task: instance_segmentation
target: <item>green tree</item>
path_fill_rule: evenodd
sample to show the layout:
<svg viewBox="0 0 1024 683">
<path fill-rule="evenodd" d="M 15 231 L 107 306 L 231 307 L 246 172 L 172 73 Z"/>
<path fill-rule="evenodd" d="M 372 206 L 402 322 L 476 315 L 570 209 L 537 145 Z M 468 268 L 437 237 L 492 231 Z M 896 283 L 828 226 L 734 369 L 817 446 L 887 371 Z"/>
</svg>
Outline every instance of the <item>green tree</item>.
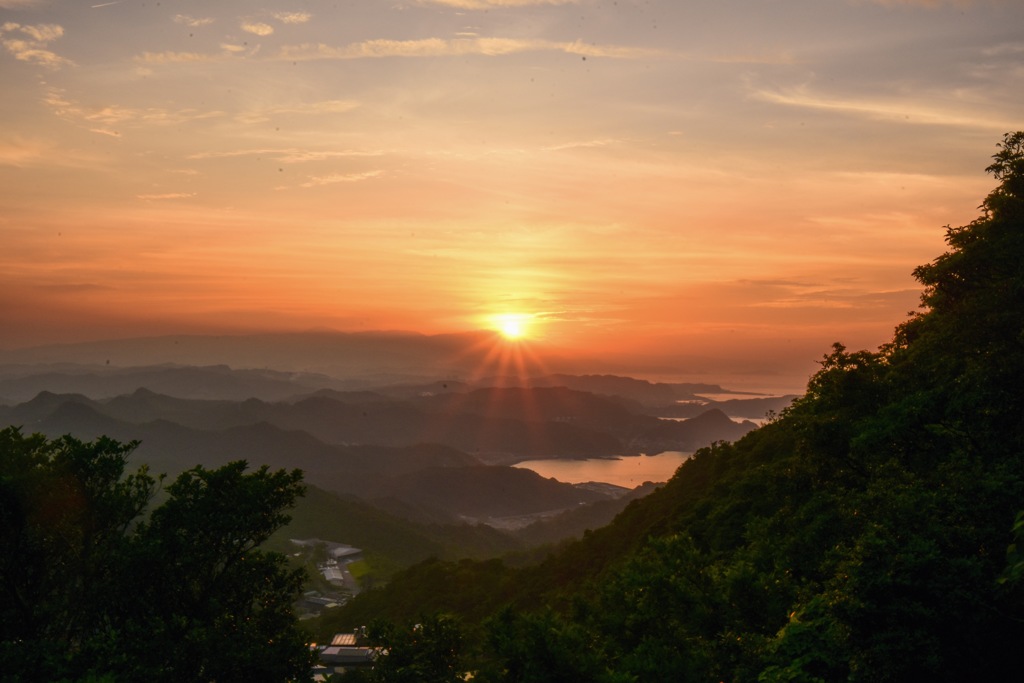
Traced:
<svg viewBox="0 0 1024 683">
<path fill-rule="evenodd" d="M 1011 645 L 1022 637 L 1021 603 L 1010 582 L 998 583 L 1006 562 L 994 549 L 1007 547 L 1007 530 L 1024 494 L 1024 402 L 1019 388 L 1024 384 L 1024 132 L 1005 135 L 989 171 L 1001 182 L 982 203 L 982 216 L 966 226 L 947 229 L 948 251 L 914 272 L 924 287 L 921 310 L 898 328 L 894 340 L 876 353 L 848 353 L 838 345 L 784 421 L 801 435 L 800 457 L 817 475 L 818 498 L 831 496 L 845 516 L 845 532 L 821 559 L 821 581 L 805 586 L 788 622 L 767 649 L 763 681 L 858 680 L 870 681 L 999 679 L 1014 671 Z"/>
<path fill-rule="evenodd" d="M 34 679 L 45 671 L 59 671 L 75 650 L 92 637 L 110 596 L 127 531 L 149 502 L 157 483 L 143 467 L 133 474 L 123 477 L 127 459 L 136 443 L 121 444 L 104 437 L 87 444 L 67 436 L 50 441 L 38 434 L 26 437 L 17 428 L 0 429 L 0 635 L 0 668 L 8 676 Z"/>
<path fill-rule="evenodd" d="M 454 617 L 442 614 L 435 614 L 421 618 L 416 624 L 397 625 L 391 622 L 377 621 L 370 625 L 367 635 L 371 643 L 379 652 L 369 679 L 377 683 L 454 683 L 463 681 L 465 672 L 462 660 L 463 634 L 460 624 Z"/>
<path fill-rule="evenodd" d="M 509 608 L 503 608 L 485 624 L 490 660 L 476 678 L 487 683 L 558 683 L 562 681 L 572 681 L 580 683 L 615 683 L 633 681 L 631 677 L 613 675 L 608 668 L 608 653 L 599 633 L 581 623 L 565 619 L 550 610 L 532 614 L 517 613 Z"/>
<path fill-rule="evenodd" d="M 288 569 L 282 556 L 261 551 L 258 546 L 288 519 L 285 512 L 302 492 L 301 472 L 270 471 L 264 467 L 249 473 L 245 462 L 235 462 L 213 471 L 197 467 L 179 476 L 167 489 L 168 499 L 143 518 L 158 483 L 144 468 L 126 476 L 127 461 L 136 443 L 121 444 L 105 437 L 87 444 L 68 436 L 51 441 L 40 435 L 24 436 L 15 427 L 0 431 L 0 523 L 3 546 L 0 574 L 1 669 L 10 680 L 75 679 L 108 674 L 119 680 L 228 680 L 279 681 L 309 678 L 311 656 L 291 610 L 291 602 L 302 584 L 302 574 Z"/>
<path fill-rule="evenodd" d="M 901 383 L 915 387 L 914 397 L 935 426 L 932 431 L 942 444 L 991 458 L 1019 454 L 1024 445 L 1024 394 L 1019 390 L 1024 383 L 1024 132 L 1007 134 L 988 169 L 1001 183 L 982 201 L 982 216 L 965 226 L 947 229 L 946 240 L 950 249 L 929 264 L 918 267 L 913 273 L 925 287 L 922 299 L 923 310 L 901 326 L 886 351 Z"/>
</svg>

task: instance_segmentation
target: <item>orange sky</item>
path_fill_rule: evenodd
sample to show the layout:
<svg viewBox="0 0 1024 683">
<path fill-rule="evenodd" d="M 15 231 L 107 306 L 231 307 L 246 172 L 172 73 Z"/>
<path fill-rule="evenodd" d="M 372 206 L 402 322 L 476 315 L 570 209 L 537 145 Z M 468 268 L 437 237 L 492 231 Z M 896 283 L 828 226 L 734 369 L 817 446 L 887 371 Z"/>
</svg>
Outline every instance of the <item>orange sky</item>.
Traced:
<svg viewBox="0 0 1024 683">
<path fill-rule="evenodd" d="M 658 0 L 353 0 L 349 2 L 64 2 L 0 0 L 0 336 L 0 347 L 154 334 L 302 329 L 456 331 L 493 325 L 497 313 L 527 314 L 530 336 L 564 348 L 678 366 L 680 376 L 700 372 L 699 359 L 715 359 L 715 367 L 786 373 L 800 384 L 832 341 L 869 348 L 885 341 L 919 296 L 910 271 L 943 251 L 943 225 L 968 223 L 993 182 L 982 173 L 1004 132 L 1024 126 L 1024 3 L 1007 0 L 795 0 L 730 2 Z"/>
</svg>

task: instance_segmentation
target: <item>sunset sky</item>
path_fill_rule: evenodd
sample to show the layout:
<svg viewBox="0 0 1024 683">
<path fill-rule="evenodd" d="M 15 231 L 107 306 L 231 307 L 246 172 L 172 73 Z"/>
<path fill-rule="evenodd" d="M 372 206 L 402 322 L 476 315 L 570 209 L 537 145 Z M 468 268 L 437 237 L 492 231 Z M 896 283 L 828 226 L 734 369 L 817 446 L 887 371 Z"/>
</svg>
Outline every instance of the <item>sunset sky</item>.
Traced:
<svg viewBox="0 0 1024 683">
<path fill-rule="evenodd" d="M 1009 0 L 342 0 L 336 2 L 0 0 L 0 348 L 128 336 L 316 329 L 445 332 L 501 327 L 513 316 L 528 339 L 586 353 L 678 362 L 682 376 L 704 363 L 737 371 L 784 372 L 802 380 L 833 341 L 873 349 L 917 305 L 919 290 L 910 272 L 943 251 L 943 226 L 969 223 L 994 181 L 983 172 L 1004 133 L 1024 127 L 1024 2 Z"/>
</svg>

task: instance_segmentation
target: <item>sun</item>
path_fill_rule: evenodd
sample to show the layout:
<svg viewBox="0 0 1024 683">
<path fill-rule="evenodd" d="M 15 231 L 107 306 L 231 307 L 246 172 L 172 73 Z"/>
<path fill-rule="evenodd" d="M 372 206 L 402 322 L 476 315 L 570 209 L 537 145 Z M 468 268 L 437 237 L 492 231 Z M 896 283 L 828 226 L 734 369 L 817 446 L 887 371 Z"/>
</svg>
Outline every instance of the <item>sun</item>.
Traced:
<svg viewBox="0 0 1024 683">
<path fill-rule="evenodd" d="M 521 338 L 525 332 L 523 324 L 519 321 L 515 320 L 509 320 L 502 323 L 500 332 L 507 338 L 512 339 Z"/>
<path fill-rule="evenodd" d="M 528 324 L 532 316 L 526 314 L 511 313 L 507 314 L 501 314 L 493 316 L 494 325 L 498 332 L 506 339 L 512 341 L 523 340 L 528 334 Z"/>
</svg>

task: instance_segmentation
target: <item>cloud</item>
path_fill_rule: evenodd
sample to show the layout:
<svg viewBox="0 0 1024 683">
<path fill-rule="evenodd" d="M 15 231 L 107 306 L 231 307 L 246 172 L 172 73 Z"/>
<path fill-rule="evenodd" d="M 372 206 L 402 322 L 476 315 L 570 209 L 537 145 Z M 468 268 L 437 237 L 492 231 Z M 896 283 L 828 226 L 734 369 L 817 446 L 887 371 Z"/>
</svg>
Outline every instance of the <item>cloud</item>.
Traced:
<svg viewBox="0 0 1024 683">
<path fill-rule="evenodd" d="M 45 157 L 46 153 L 52 150 L 54 145 L 44 140 L 24 138 L 20 136 L 15 136 L 10 140 L 0 140 L 0 165 L 8 165 L 18 167 L 26 166 Z"/>
<path fill-rule="evenodd" d="M 214 61 L 222 58 L 222 55 L 215 55 L 198 53 L 178 52 L 163 52 L 159 53 L 145 52 L 141 55 L 136 57 L 136 61 L 149 64 L 188 63 Z"/>
<path fill-rule="evenodd" d="M 1016 125 L 1011 120 L 1003 121 L 985 116 L 928 106 L 920 101 L 914 102 L 897 100 L 889 101 L 850 98 L 832 97 L 811 92 L 805 85 L 784 90 L 756 90 L 753 97 L 780 105 L 827 111 L 881 120 L 900 121 L 913 124 L 958 126 L 972 128 L 1004 130 L 1011 129 Z"/>
<path fill-rule="evenodd" d="M 29 36 L 34 40 L 41 43 L 48 43 L 64 35 L 64 29 L 58 25 L 27 25 L 19 27 L 21 31 Z"/>
<path fill-rule="evenodd" d="M 290 148 L 282 149 L 257 149 L 237 150 L 222 152 L 203 152 L 190 155 L 186 158 L 194 159 L 229 158 L 246 156 L 271 157 L 283 163 L 300 163 L 321 161 L 338 158 L 363 157 L 371 157 L 380 156 L 385 153 L 381 151 L 337 150 L 311 150 Z"/>
<path fill-rule="evenodd" d="M 472 10 L 489 9 L 499 7 L 521 7 L 532 6 L 577 4 L 580 0 L 420 0 L 420 4 L 432 4 Z"/>
<path fill-rule="evenodd" d="M 319 102 L 257 109 L 239 115 L 238 119 L 246 123 L 253 123 L 264 122 L 274 117 L 284 115 L 305 115 L 342 114 L 352 111 L 360 106 L 359 102 L 347 100 L 328 100 Z"/>
<path fill-rule="evenodd" d="M 13 22 L 6 22 L 0 28 L 0 44 L 18 60 L 38 64 L 51 69 L 56 69 L 65 65 L 73 65 L 72 61 L 62 57 L 47 49 L 48 44 L 62 37 L 64 33 L 64 27 L 54 24 L 23 25 Z"/>
<path fill-rule="evenodd" d="M 308 22 L 313 16 L 307 12 L 276 12 L 271 15 L 279 21 L 286 24 L 298 24 Z"/>
<path fill-rule="evenodd" d="M 974 4 L 975 0 L 866 0 L 871 3 L 879 5 L 892 7 L 901 6 L 915 6 L 929 8 L 936 8 L 945 5 L 949 5 L 959 7 L 967 7 Z"/>
<path fill-rule="evenodd" d="M 51 292 L 66 293 L 90 292 L 91 291 L 110 291 L 114 289 L 110 286 L 93 283 L 56 283 L 52 284 L 38 284 L 33 286 L 34 289 Z"/>
<path fill-rule="evenodd" d="M 248 57 L 259 53 L 259 46 L 254 47 L 225 43 L 221 43 L 221 52 L 217 53 L 177 52 L 170 51 L 164 52 L 145 52 L 135 57 L 135 61 L 144 64 L 162 65 L 167 64 L 203 63 L 221 62 L 230 59 L 237 59 L 239 54 L 246 53 Z"/>
<path fill-rule="evenodd" d="M 592 148 L 599 148 L 623 142 L 622 140 L 611 138 L 602 138 L 590 140 L 564 143 L 550 146 L 544 148 L 550 151 L 562 151 L 571 149 Z"/>
<path fill-rule="evenodd" d="M 83 122 L 92 126 L 98 125 L 105 126 L 142 123 L 160 125 L 172 125 L 190 121 L 221 117 L 225 113 L 220 111 L 203 111 L 190 108 L 171 110 L 157 107 L 141 108 L 126 107 L 117 104 L 98 106 L 86 106 L 74 101 L 66 99 L 57 89 L 50 89 L 43 100 L 45 104 L 49 105 L 57 116 L 67 119 Z M 117 136 L 116 130 L 89 128 L 95 132 Z"/>
<path fill-rule="evenodd" d="M 43 0 L 0 0 L 0 9 L 19 9 L 33 7 L 43 4 Z"/>
<path fill-rule="evenodd" d="M 316 187 L 330 184 L 359 182 L 383 175 L 383 171 L 377 170 L 365 172 L 348 174 L 332 174 L 324 176 L 315 176 L 310 178 L 308 182 L 302 183 L 300 187 Z"/>
<path fill-rule="evenodd" d="M 240 25 L 242 30 L 258 36 L 267 36 L 273 34 L 274 28 L 268 24 L 260 22 L 245 22 Z"/>
<path fill-rule="evenodd" d="M 736 281 L 740 286 L 766 287 L 808 288 L 819 288 L 823 286 L 821 283 L 794 280 L 778 279 L 756 279 L 744 278 Z"/>
<path fill-rule="evenodd" d="M 987 56 L 1017 55 L 1024 53 L 1024 42 L 1004 42 L 983 49 L 981 53 Z"/>
<path fill-rule="evenodd" d="M 602 46 L 583 43 L 579 41 L 568 43 L 534 39 L 480 38 L 460 38 L 454 39 L 426 38 L 410 40 L 375 39 L 338 47 L 321 43 L 286 46 L 280 52 L 280 59 L 291 60 L 343 59 L 399 57 L 426 57 L 474 55 L 495 56 L 527 52 L 550 51 L 581 55 L 624 59 L 667 55 L 658 50 L 625 46 Z"/>
<path fill-rule="evenodd" d="M 785 51 L 763 55 L 728 55 L 720 56 L 692 55 L 652 48 L 634 46 L 587 43 L 581 40 L 562 42 L 539 39 L 526 39 L 491 37 L 480 37 L 470 32 L 463 32 L 453 39 L 431 38 L 404 40 L 376 39 L 340 46 L 333 46 L 322 43 L 284 46 L 278 54 L 279 59 L 293 61 L 403 57 L 434 57 L 475 55 L 498 56 L 531 52 L 558 52 L 586 57 L 617 59 L 677 58 L 700 62 L 751 64 L 792 64 L 796 60 Z"/>
<path fill-rule="evenodd" d="M 136 198 L 144 201 L 157 201 L 170 200 L 185 199 L 193 197 L 197 194 L 193 192 L 189 193 L 178 192 L 176 193 L 146 194 L 136 195 Z"/>
<path fill-rule="evenodd" d="M 180 14 L 174 17 L 174 22 L 186 25 L 186 26 L 196 28 L 212 24 L 216 21 L 214 18 L 207 17 L 203 18 L 195 18 L 188 15 Z"/>
</svg>

